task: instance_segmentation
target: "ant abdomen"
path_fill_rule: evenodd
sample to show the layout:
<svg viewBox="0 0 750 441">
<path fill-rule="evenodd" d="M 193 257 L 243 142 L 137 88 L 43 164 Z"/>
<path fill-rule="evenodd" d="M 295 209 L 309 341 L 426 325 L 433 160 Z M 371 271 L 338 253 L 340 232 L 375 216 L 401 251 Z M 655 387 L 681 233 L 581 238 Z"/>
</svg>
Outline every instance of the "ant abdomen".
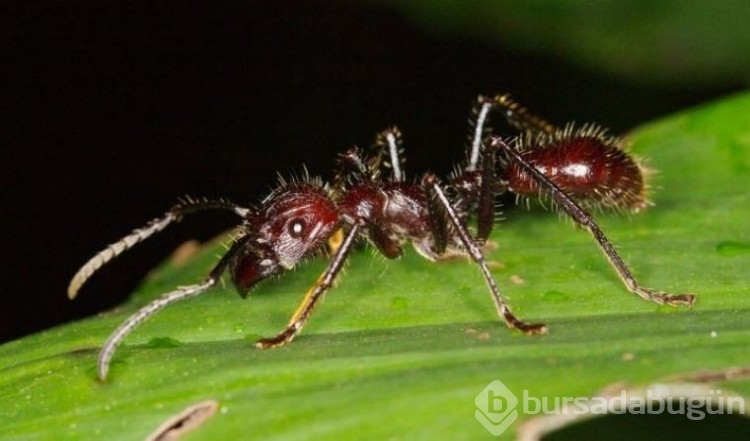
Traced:
<svg viewBox="0 0 750 441">
<path fill-rule="evenodd" d="M 517 147 L 523 158 L 540 171 L 564 192 L 584 205 L 608 209 L 623 209 L 636 212 L 649 206 L 646 196 L 647 187 L 644 180 L 645 169 L 636 159 L 619 147 L 619 139 L 608 135 L 595 127 L 584 127 L 578 130 L 570 127 L 550 135 L 527 136 L 523 139 L 519 139 Z M 507 184 L 508 190 L 521 197 L 539 197 L 545 193 L 539 183 L 521 168 L 517 162 L 510 161 L 505 169 L 502 178 Z"/>
</svg>

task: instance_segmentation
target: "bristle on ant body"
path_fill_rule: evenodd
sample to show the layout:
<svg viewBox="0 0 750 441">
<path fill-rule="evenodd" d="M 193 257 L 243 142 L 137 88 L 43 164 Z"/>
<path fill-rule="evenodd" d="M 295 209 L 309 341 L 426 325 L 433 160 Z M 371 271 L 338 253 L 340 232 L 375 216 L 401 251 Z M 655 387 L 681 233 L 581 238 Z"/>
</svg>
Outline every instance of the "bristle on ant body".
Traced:
<svg viewBox="0 0 750 441">
<path fill-rule="evenodd" d="M 571 124 L 550 133 L 528 133 L 515 139 L 514 149 L 530 164 L 540 171 L 564 192 L 586 207 L 597 209 L 610 209 L 637 212 L 650 205 L 647 199 L 647 171 L 636 158 L 623 150 L 619 138 L 608 135 L 606 130 L 593 125 L 587 125 L 577 128 Z M 545 198 L 548 192 L 516 162 L 510 161 L 505 165 L 500 179 L 510 192 L 522 198 Z"/>
<path fill-rule="evenodd" d="M 409 243 L 425 258 L 435 262 L 457 254 L 467 256 L 478 265 L 499 316 L 509 327 L 530 335 L 547 333 L 545 324 L 525 322 L 514 315 L 494 280 L 481 249 L 493 229 L 496 215 L 495 198 L 509 192 L 521 198 L 547 198 L 590 234 L 629 291 L 656 304 L 693 306 L 694 294 L 671 294 L 641 286 L 584 207 L 638 211 L 649 205 L 646 197 L 645 168 L 622 148 L 620 140 L 594 125 L 557 127 L 527 111 L 504 94 L 496 97 L 479 97 L 473 109 L 466 159 L 444 183 L 430 172 L 414 183 L 406 179 L 401 133 L 395 126 L 379 133 L 369 153 L 353 147 L 338 155 L 338 171 L 331 185 L 307 177 L 284 181 L 254 208 L 245 208 L 223 199 L 183 199 L 165 214 L 102 250 L 83 265 L 70 282 L 67 295 L 73 299 L 89 276 L 116 256 L 192 212 L 219 209 L 234 212 L 242 221 L 230 247 L 201 283 L 177 289 L 145 305 L 120 325 L 110 336 L 98 356 L 98 377 L 104 382 L 116 347 L 141 323 L 166 306 L 200 294 L 215 286 L 226 271 L 243 298 L 263 279 L 289 271 L 305 259 L 331 247 L 329 265 L 308 292 L 284 329 L 275 336 L 258 340 L 257 348 L 276 347 L 291 342 L 304 326 L 321 298 L 331 287 L 357 241 L 366 241 L 389 260 L 401 257 L 404 244 Z M 487 122 L 492 112 L 499 112 L 521 135 L 509 140 L 491 136 Z M 475 217 L 477 226 L 470 230 L 469 223 Z"/>
</svg>

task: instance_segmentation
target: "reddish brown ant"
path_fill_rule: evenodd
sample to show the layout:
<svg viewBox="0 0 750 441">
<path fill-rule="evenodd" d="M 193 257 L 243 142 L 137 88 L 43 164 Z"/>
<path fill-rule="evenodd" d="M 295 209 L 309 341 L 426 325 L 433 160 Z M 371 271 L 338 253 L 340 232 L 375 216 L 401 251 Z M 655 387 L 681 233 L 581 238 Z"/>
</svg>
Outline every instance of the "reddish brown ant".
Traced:
<svg viewBox="0 0 750 441">
<path fill-rule="evenodd" d="M 594 220 L 582 206 L 638 211 L 648 206 L 643 167 L 621 148 L 621 141 L 595 125 L 556 127 L 535 117 L 504 95 L 491 98 L 479 97 L 473 110 L 472 127 L 465 163 L 452 174 L 445 185 L 429 172 L 417 182 L 408 182 L 403 167 L 401 136 L 397 128 L 389 128 L 378 135 L 373 149 L 365 154 L 356 146 L 339 155 L 339 172 L 330 186 L 315 178 L 283 182 L 255 208 L 244 208 L 226 200 L 183 199 L 164 215 L 111 245 L 89 260 L 74 276 L 67 291 L 73 299 L 85 281 L 105 263 L 191 212 L 220 209 L 234 212 L 244 220 L 229 249 L 202 282 L 170 292 L 144 306 L 120 325 L 110 336 L 98 355 L 98 378 L 105 380 L 114 350 L 135 327 L 168 304 L 199 295 L 215 285 L 226 270 L 243 298 L 259 281 L 294 268 L 300 261 L 322 251 L 333 236 L 343 230 L 343 240 L 335 245 L 329 265 L 306 295 L 285 329 L 273 337 L 257 340 L 257 348 L 277 347 L 291 342 L 304 326 L 321 297 L 330 288 L 357 240 L 364 239 L 390 260 L 402 256 L 404 244 L 410 241 L 419 254 L 433 262 L 456 254 L 468 256 L 479 266 L 500 317 L 511 327 L 528 334 L 546 333 L 546 325 L 521 321 L 511 311 L 493 279 L 481 249 L 493 229 L 495 196 L 509 192 L 520 198 L 549 198 L 583 228 L 588 230 L 629 291 L 658 304 L 693 306 L 693 294 L 670 294 L 640 286 Z M 499 137 L 489 137 L 486 122 L 490 111 L 501 110 L 507 122 L 522 133 L 508 143 Z M 468 225 L 471 214 L 476 213 L 476 233 L 471 235 Z"/>
</svg>

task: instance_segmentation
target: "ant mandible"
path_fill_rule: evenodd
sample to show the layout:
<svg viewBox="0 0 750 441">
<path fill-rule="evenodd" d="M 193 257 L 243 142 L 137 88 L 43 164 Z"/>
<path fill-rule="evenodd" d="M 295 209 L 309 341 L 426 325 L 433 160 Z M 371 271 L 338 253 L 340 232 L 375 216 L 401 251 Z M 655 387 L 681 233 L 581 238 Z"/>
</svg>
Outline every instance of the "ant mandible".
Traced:
<svg viewBox="0 0 750 441">
<path fill-rule="evenodd" d="M 372 150 L 366 153 L 355 146 L 338 156 L 339 169 L 332 184 L 325 184 L 319 179 L 284 180 L 255 208 L 244 208 L 224 199 L 182 199 L 165 214 L 104 249 L 84 264 L 71 281 L 67 293 L 72 300 L 92 273 L 120 254 L 190 213 L 207 210 L 230 210 L 243 220 L 231 246 L 202 282 L 172 291 L 147 304 L 123 322 L 109 337 L 98 356 L 98 377 L 104 382 L 116 348 L 135 327 L 166 306 L 198 295 L 215 286 L 226 270 L 242 298 L 261 280 L 294 268 L 300 261 L 323 251 L 327 243 L 334 249 L 328 266 L 308 292 L 286 326 L 277 336 L 258 340 L 255 346 L 264 350 L 291 342 L 304 326 L 320 299 L 333 283 L 357 240 L 364 239 L 391 260 L 403 255 L 403 245 L 409 241 L 424 258 L 434 261 L 457 255 L 469 256 L 479 267 L 500 317 L 509 327 L 530 335 L 547 333 L 546 324 L 524 322 L 515 316 L 495 283 L 481 249 L 493 229 L 496 196 L 510 192 L 520 198 L 548 198 L 590 234 L 629 291 L 646 300 L 660 304 L 693 306 L 694 294 L 671 294 L 641 286 L 584 206 L 637 212 L 648 206 L 643 166 L 621 148 L 621 140 L 595 125 L 557 127 L 533 115 L 505 95 L 478 98 L 472 112 L 470 137 L 465 162 L 442 184 L 433 173 L 427 173 L 417 182 L 409 182 L 405 176 L 401 134 L 395 126 L 378 134 Z M 487 120 L 490 112 L 498 110 L 521 134 L 510 141 L 488 135 Z M 476 214 L 476 234 L 472 235 L 468 227 L 470 215 Z M 343 240 L 337 243 L 330 239 L 343 231 Z"/>
</svg>

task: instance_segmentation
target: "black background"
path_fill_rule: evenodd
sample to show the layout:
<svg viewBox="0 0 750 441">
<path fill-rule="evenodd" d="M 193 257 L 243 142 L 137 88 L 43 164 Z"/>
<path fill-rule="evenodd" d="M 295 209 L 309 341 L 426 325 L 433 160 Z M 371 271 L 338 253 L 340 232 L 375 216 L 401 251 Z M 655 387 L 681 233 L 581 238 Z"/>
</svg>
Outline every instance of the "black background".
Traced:
<svg viewBox="0 0 750 441">
<path fill-rule="evenodd" d="M 516 99 L 553 121 L 598 121 L 619 132 L 655 117 L 727 93 L 733 87 L 693 90 L 629 84 L 576 68 L 550 56 L 524 55 L 460 37 L 422 33 L 389 10 L 343 3 L 308 1 L 283 2 L 237 1 L 214 5 L 186 2 L 18 2 L 9 12 L 12 23 L 5 27 L 3 85 L 5 90 L 2 145 L 3 217 L 4 290 L 0 296 L 0 342 L 113 306 L 132 290 L 144 274 L 182 241 L 192 238 L 206 240 L 233 225 L 233 218 L 218 214 L 196 216 L 135 249 L 95 276 L 73 303 L 64 294 L 70 277 L 84 261 L 108 244 L 166 210 L 181 195 L 226 197 L 243 204 L 256 203 L 276 181 L 276 173 L 289 174 L 305 164 L 313 174 L 329 176 L 336 153 L 353 144 L 368 145 L 376 131 L 397 123 L 404 132 L 411 175 L 428 169 L 445 174 L 461 155 L 470 103 L 480 93 L 512 92 Z"/>
</svg>

